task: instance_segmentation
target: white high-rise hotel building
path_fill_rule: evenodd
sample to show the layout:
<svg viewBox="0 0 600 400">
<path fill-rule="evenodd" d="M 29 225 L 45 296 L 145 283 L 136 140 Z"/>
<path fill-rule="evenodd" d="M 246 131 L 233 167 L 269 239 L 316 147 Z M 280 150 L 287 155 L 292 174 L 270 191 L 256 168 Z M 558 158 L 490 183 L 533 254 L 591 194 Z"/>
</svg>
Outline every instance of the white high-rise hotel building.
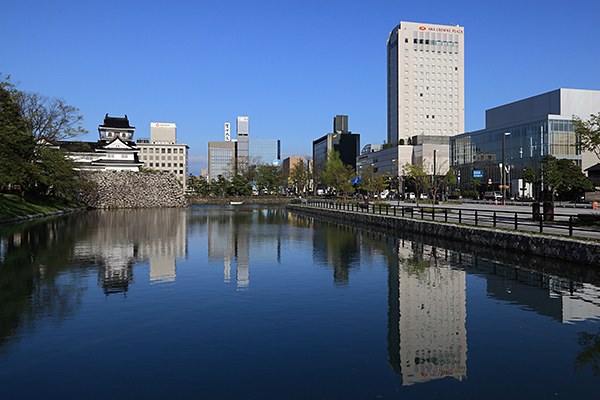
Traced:
<svg viewBox="0 0 600 400">
<path fill-rule="evenodd" d="M 440 136 L 451 136 L 464 132 L 464 27 L 405 22 L 402 22 L 391 31 L 387 42 L 388 64 L 388 143 L 393 143 L 405 138 L 417 135 Z"/>
</svg>

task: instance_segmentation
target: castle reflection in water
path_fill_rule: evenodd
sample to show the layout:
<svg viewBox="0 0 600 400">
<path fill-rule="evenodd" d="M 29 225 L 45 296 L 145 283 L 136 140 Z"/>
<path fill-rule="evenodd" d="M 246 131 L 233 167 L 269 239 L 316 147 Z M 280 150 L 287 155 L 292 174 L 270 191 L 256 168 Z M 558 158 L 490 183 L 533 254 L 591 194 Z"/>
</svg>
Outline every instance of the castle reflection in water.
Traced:
<svg viewBox="0 0 600 400">
<path fill-rule="evenodd" d="M 76 258 L 93 262 L 98 268 L 98 283 L 106 294 L 127 292 L 130 284 L 134 283 L 133 267 L 138 263 L 149 263 L 149 279 L 151 284 L 157 283 L 172 282 L 176 279 L 177 260 L 187 258 L 187 226 L 186 209 L 153 209 L 96 211 L 87 214 L 85 218 L 93 220 L 94 229 L 82 240 L 76 242 L 74 252 Z"/>
</svg>

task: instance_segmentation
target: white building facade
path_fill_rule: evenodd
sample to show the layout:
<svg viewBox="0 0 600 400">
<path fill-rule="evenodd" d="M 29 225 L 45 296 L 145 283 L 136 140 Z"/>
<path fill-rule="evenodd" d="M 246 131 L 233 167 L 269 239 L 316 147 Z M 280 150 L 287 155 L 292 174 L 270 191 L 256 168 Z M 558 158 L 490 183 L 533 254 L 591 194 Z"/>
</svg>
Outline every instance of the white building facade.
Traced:
<svg viewBox="0 0 600 400">
<path fill-rule="evenodd" d="M 387 139 L 390 144 L 416 135 L 437 135 L 450 136 L 464 133 L 464 27 L 407 22 L 401 22 L 391 32 L 387 41 L 388 101 L 388 127 Z"/>
<path fill-rule="evenodd" d="M 151 135 L 150 139 L 137 139 L 137 146 L 140 151 L 140 161 L 144 163 L 144 167 L 153 170 L 171 172 L 179 179 L 185 191 L 187 185 L 188 165 L 188 154 L 189 146 L 185 144 L 179 144 L 177 140 L 177 126 L 173 123 L 165 123 L 151 122 L 150 127 Z"/>
</svg>

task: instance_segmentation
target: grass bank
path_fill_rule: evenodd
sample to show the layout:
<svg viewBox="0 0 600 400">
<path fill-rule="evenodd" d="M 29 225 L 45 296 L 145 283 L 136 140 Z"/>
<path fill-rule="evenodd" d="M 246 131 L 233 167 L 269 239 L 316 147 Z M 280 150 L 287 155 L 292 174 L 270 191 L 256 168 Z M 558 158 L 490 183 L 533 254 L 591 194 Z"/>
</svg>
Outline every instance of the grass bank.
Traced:
<svg viewBox="0 0 600 400">
<path fill-rule="evenodd" d="M 66 210 L 81 207 L 81 205 L 77 203 L 61 198 L 55 198 L 45 197 L 43 198 L 29 197 L 22 198 L 16 195 L 10 194 L 0 194 L 0 220 L 2 220 L 25 216 Z"/>
</svg>

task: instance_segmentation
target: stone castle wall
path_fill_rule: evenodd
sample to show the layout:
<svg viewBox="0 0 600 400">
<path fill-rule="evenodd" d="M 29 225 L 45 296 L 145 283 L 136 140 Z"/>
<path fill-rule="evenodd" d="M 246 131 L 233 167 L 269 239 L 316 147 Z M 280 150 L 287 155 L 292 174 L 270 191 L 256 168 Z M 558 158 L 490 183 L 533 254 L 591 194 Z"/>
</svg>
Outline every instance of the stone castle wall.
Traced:
<svg viewBox="0 0 600 400">
<path fill-rule="evenodd" d="M 82 175 L 82 179 L 91 183 L 94 188 L 91 194 L 81 194 L 78 200 L 88 207 L 104 209 L 111 208 L 149 208 L 172 207 L 183 207 L 187 206 L 182 186 L 173 174 L 166 172 L 137 172 L 115 171 L 102 171 L 94 172 L 84 171 Z"/>
</svg>

